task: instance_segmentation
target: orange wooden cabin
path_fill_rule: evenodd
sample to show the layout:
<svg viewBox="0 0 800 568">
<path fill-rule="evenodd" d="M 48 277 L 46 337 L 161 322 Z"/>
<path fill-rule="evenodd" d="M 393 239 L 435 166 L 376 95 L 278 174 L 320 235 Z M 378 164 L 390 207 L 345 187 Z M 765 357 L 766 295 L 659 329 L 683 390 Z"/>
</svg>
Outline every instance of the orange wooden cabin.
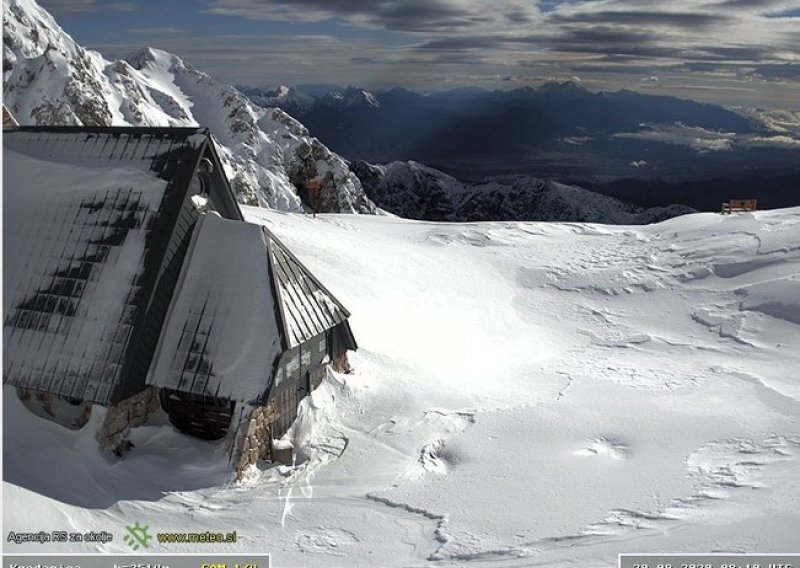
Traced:
<svg viewBox="0 0 800 568">
<path fill-rule="evenodd" d="M 723 214 L 729 214 L 735 212 L 749 212 L 757 210 L 757 199 L 738 199 L 736 200 L 731 200 L 727 202 L 723 202 L 721 212 Z"/>
</svg>

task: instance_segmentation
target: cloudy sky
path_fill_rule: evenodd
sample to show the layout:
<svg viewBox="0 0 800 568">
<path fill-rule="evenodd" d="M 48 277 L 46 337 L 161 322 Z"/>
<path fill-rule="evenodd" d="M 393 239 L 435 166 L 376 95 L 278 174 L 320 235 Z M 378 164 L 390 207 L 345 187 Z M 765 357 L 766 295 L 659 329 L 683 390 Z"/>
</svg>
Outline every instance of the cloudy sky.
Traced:
<svg viewBox="0 0 800 568">
<path fill-rule="evenodd" d="M 350 84 L 373 88 L 403 86 L 422 91 L 471 85 L 505 89 L 576 77 L 590 90 L 627 88 L 737 105 L 800 108 L 800 0 L 399 0 L 132 0 L 44 0 L 40 1 L 79 42 L 113 59 L 147 45 L 172 51 L 226 83 L 272 87 L 282 84 L 325 83 Z"/>
</svg>

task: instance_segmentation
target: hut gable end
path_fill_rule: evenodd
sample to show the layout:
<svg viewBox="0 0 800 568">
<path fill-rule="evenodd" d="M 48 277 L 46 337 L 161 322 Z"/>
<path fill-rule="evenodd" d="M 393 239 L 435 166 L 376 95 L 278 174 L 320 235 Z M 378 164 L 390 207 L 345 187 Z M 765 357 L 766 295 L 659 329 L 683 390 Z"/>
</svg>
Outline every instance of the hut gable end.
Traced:
<svg viewBox="0 0 800 568">
<path fill-rule="evenodd" d="M 281 334 L 275 312 L 265 243 L 259 227 L 248 223 L 226 220 L 213 215 L 202 215 L 193 234 L 186 261 L 181 272 L 177 291 L 161 334 L 158 352 L 147 380 L 148 384 L 209 399 L 227 399 L 241 401 L 253 401 L 263 398 L 269 385 L 274 364 L 281 352 Z"/>
</svg>

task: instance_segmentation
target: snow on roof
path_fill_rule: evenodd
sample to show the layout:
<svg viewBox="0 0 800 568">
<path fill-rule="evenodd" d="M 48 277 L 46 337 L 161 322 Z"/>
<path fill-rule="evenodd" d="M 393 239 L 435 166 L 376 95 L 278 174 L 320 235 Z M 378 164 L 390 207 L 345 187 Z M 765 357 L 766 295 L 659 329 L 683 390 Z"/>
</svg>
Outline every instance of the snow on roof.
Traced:
<svg viewBox="0 0 800 568">
<path fill-rule="evenodd" d="M 293 347 L 305 342 L 346 320 L 349 316 L 349 312 L 277 238 L 265 228 L 265 234 L 270 242 L 270 257 L 276 290 L 280 301 L 281 313 L 284 325 L 288 346 Z"/>
<path fill-rule="evenodd" d="M 110 405 L 144 387 L 143 380 L 130 369 L 140 347 L 139 337 L 168 234 L 168 218 L 181 201 L 164 197 L 187 189 L 173 182 L 176 175 L 200 155 L 208 135 L 197 130 L 159 131 L 115 129 L 24 128 L 4 133 L 3 148 L 3 237 L 4 383 Z"/>
<path fill-rule="evenodd" d="M 4 231 L 4 381 L 10 384 L 107 405 L 137 393 L 147 383 L 201 395 L 252 401 L 266 393 L 280 351 L 299 345 L 346 321 L 349 313 L 302 264 L 265 228 L 204 215 L 194 230 L 188 256 L 173 259 L 181 273 L 174 296 L 172 281 L 165 297 L 160 269 L 175 247 L 171 238 L 190 180 L 209 139 L 206 132 L 198 129 L 24 128 L 7 133 L 4 140 L 5 184 Z"/>
<path fill-rule="evenodd" d="M 349 314 L 341 304 L 275 236 L 263 227 L 247 223 L 220 219 L 214 215 L 204 215 L 196 226 L 175 296 L 164 326 L 155 359 L 147 380 L 148 384 L 201 396 L 253 402 L 263 398 L 271 384 L 274 366 L 282 352 L 317 337 L 346 320 Z"/>
<path fill-rule="evenodd" d="M 203 215 L 196 225 L 185 264 L 161 335 L 161 339 L 147 383 L 161 387 L 210 397 L 254 401 L 264 395 L 271 381 L 274 364 L 281 353 L 281 336 L 270 280 L 267 246 L 260 227 L 248 223 L 224 220 L 214 215 Z"/>
</svg>

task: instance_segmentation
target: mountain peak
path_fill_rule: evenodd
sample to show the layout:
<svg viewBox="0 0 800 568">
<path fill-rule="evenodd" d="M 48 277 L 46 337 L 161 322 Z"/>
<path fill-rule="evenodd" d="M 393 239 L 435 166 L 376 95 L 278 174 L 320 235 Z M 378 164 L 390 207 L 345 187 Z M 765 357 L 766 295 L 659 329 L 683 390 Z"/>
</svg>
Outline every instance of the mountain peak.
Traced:
<svg viewBox="0 0 800 568">
<path fill-rule="evenodd" d="M 371 92 L 360 87 L 349 86 L 343 91 L 332 91 L 322 99 L 339 108 L 380 108 L 381 105 L 377 97 Z"/>
<path fill-rule="evenodd" d="M 588 90 L 580 84 L 580 82 L 574 79 L 563 81 L 552 81 L 545 83 L 538 88 L 537 92 L 541 94 L 550 94 L 564 96 L 570 96 L 590 94 Z"/>
<path fill-rule="evenodd" d="M 379 91 L 381 94 L 386 95 L 398 96 L 407 97 L 411 97 L 415 98 L 420 96 L 419 94 L 406 88 L 402 87 L 394 87 L 390 89 L 383 91 Z"/>
<path fill-rule="evenodd" d="M 140 49 L 124 58 L 131 66 L 138 70 L 148 67 L 159 67 L 168 68 L 176 64 L 184 64 L 183 60 L 178 56 L 160 49 L 147 46 Z"/>
</svg>

